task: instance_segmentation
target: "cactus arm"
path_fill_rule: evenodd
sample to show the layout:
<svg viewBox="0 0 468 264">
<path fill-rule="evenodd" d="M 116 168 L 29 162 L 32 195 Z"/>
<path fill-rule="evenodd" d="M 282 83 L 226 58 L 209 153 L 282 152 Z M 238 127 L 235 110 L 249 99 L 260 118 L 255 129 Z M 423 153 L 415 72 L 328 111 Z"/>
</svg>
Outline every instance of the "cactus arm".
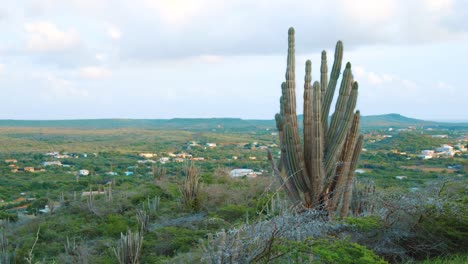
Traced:
<svg viewBox="0 0 468 264">
<path fill-rule="evenodd" d="M 335 52 L 335 56 L 330 77 L 330 81 L 328 83 L 322 104 L 322 124 L 324 131 L 328 131 L 328 118 L 330 110 L 331 105 L 335 91 L 337 83 L 340 74 L 343 52 L 343 45 L 341 41 L 338 41 L 336 45 Z"/>
<path fill-rule="evenodd" d="M 323 162 L 324 150 L 324 134 L 322 126 L 321 117 L 321 97 L 322 99 L 321 91 L 321 87 L 319 83 L 315 82 L 313 86 L 313 96 L 312 119 L 312 151 L 310 159 L 310 164 L 311 169 L 310 180 L 312 189 L 311 190 L 312 201 L 314 206 L 316 206 L 318 202 L 320 193 L 322 189 L 322 185 L 324 177 L 324 166 Z"/>
<path fill-rule="evenodd" d="M 344 145 L 341 153 L 339 166 L 337 166 L 335 179 L 332 183 L 332 186 L 330 187 L 331 197 L 331 210 L 335 211 L 341 198 L 344 191 L 344 187 L 347 180 L 355 148 L 356 141 L 358 137 L 359 132 L 359 128 L 360 114 L 358 110 L 354 115 L 351 128 L 348 134 Z"/>
<path fill-rule="evenodd" d="M 323 102 L 326 90 L 328 83 L 328 74 L 327 55 L 325 49 L 321 54 L 321 77 L 320 81 L 321 89 L 321 97 L 322 95 L 321 101 Z"/>
<path fill-rule="evenodd" d="M 348 131 L 351 125 L 352 121 L 353 112 L 357 101 L 358 87 L 357 82 L 354 82 L 347 104 L 346 110 L 342 116 L 341 122 L 341 126 L 338 127 L 334 138 L 329 142 L 331 143 L 330 148 L 326 150 L 325 169 L 326 173 L 325 186 L 329 184 L 335 173 L 336 167 L 336 163 L 337 159 L 342 147 Z"/>
<path fill-rule="evenodd" d="M 300 195 L 299 192 L 292 183 L 286 176 L 282 174 L 280 170 L 277 167 L 275 163 L 272 155 L 269 149 L 267 149 L 267 156 L 273 170 L 274 175 L 277 177 L 280 183 L 280 187 L 284 189 L 288 197 L 294 206 L 300 203 L 301 201 Z"/>
<path fill-rule="evenodd" d="M 304 146 L 304 159 L 306 166 L 307 171 L 310 177 L 311 170 L 311 166 L 310 162 L 312 153 L 313 142 L 312 141 L 312 131 L 313 127 L 312 120 L 312 109 L 313 105 L 312 103 L 311 72 L 311 62 L 309 59 L 306 63 L 306 67 L 304 89 L 304 95 L 303 118 L 303 124 Z"/>
<path fill-rule="evenodd" d="M 350 96 L 352 88 L 352 83 L 351 64 L 347 63 L 343 76 L 341 84 L 338 98 L 336 103 L 335 108 L 334 114 L 331 121 L 327 135 L 327 139 L 331 139 L 335 138 L 336 134 L 339 130 L 339 126 L 343 124 L 341 123 L 343 115 L 345 115 L 345 111 L 350 111 L 354 112 L 354 109 L 346 109 L 347 107 L 348 100 Z M 329 145 L 333 145 L 332 141 Z"/>
<path fill-rule="evenodd" d="M 295 77 L 294 68 L 295 66 L 294 29 L 290 28 L 288 32 L 288 55 L 287 62 L 286 81 L 285 85 L 283 115 L 285 123 L 284 128 L 286 141 L 285 142 L 289 166 L 289 175 L 292 175 L 301 191 L 306 192 L 310 189 L 310 185 L 307 172 L 305 166 L 302 147 L 298 129 L 296 109 L 295 86 Z"/>
<path fill-rule="evenodd" d="M 347 216 L 349 208 L 352 192 L 352 184 L 354 177 L 357 164 L 362 148 L 363 142 L 363 135 L 360 135 L 357 140 L 357 141 L 355 145 L 352 159 L 347 177 L 345 188 L 344 187 L 343 199 L 340 211 L 340 217 L 342 218 Z"/>
</svg>

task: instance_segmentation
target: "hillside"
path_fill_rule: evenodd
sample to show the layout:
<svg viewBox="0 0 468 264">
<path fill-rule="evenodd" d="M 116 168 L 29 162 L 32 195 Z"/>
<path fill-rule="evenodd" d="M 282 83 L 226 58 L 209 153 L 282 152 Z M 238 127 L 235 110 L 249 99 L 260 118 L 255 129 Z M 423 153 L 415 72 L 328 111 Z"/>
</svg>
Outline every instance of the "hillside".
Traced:
<svg viewBox="0 0 468 264">
<path fill-rule="evenodd" d="M 177 129 L 206 130 L 219 129 L 234 130 L 260 128 L 275 128 L 274 120 L 249 120 L 237 118 L 175 118 L 173 119 L 98 119 L 66 120 L 0 120 L 0 127 L 45 127 L 68 128 L 98 129 L 135 128 L 172 130 Z M 455 129 L 464 128 L 468 128 L 468 123 L 449 123 L 428 121 L 406 117 L 399 114 L 386 114 L 382 115 L 363 116 L 361 120 L 361 127 L 366 128 L 373 127 L 371 128 L 385 127 L 430 126 Z M 298 120 L 302 120 L 301 114 Z"/>
</svg>

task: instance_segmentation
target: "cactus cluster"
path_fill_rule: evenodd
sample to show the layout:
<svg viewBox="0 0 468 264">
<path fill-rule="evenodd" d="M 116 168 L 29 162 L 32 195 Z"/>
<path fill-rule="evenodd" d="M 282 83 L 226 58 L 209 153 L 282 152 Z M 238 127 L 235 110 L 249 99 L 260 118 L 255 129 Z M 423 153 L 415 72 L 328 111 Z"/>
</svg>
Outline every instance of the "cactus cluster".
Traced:
<svg viewBox="0 0 468 264">
<path fill-rule="evenodd" d="M 303 141 L 301 139 L 296 110 L 295 49 L 294 29 L 290 28 L 288 34 L 288 47 L 286 79 L 282 84 L 282 94 L 280 100 L 280 112 L 275 117 L 280 139 L 281 153 L 278 167 L 274 163 L 270 154 L 269 158 L 273 165 L 275 173 L 279 178 L 290 200 L 295 204 L 300 204 L 307 208 L 319 209 L 346 215 L 348 210 L 352 181 L 356 164 L 362 147 L 363 137 L 359 133 L 360 114 L 355 109 L 358 91 L 358 83 L 354 81 L 350 62 L 345 65 L 334 112 L 329 120 L 330 110 L 340 74 L 343 54 L 343 44 L 339 40 L 336 46 L 333 67 L 328 78 L 327 53 L 322 51 L 320 74 L 320 82 L 316 81 L 312 84 L 312 66 L 309 59 L 305 66 L 303 121 Z"/>
</svg>

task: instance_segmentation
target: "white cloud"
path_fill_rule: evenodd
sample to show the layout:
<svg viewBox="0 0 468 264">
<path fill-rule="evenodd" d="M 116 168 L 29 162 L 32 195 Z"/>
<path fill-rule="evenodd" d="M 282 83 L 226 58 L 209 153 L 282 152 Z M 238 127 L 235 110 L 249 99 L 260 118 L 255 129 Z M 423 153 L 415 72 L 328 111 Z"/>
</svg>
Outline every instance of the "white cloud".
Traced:
<svg viewBox="0 0 468 264">
<path fill-rule="evenodd" d="M 111 70 L 108 69 L 103 67 L 95 66 L 86 66 L 88 67 L 83 67 L 79 69 L 79 75 L 81 78 L 90 79 L 98 79 L 107 78 L 111 76 L 112 74 Z"/>
<path fill-rule="evenodd" d="M 107 31 L 108 36 L 114 40 L 118 40 L 122 37 L 122 33 L 121 30 L 117 27 L 113 25 L 109 25 Z"/>
<path fill-rule="evenodd" d="M 78 98 L 84 98 L 89 96 L 88 90 L 84 89 L 77 88 L 72 81 L 59 77 L 55 74 L 51 72 L 33 72 L 33 78 L 38 79 L 44 82 L 44 87 L 41 93 L 42 97 L 48 100 L 53 100 L 58 98 L 63 99 Z"/>
<path fill-rule="evenodd" d="M 427 8 L 430 11 L 434 13 L 450 13 L 452 10 L 454 2 L 453 0 L 425 0 L 423 3 Z"/>
<path fill-rule="evenodd" d="M 207 5 L 215 4 L 219 1 L 200 0 L 198 1 L 186 0 L 144 0 L 142 4 L 156 13 L 158 18 L 160 18 L 164 24 L 175 27 L 179 27 L 185 25 L 197 15 L 201 13 L 205 10 Z"/>
<path fill-rule="evenodd" d="M 340 8 L 343 13 L 350 18 L 355 22 L 362 23 L 377 23 L 388 22 L 396 15 L 397 9 L 397 2 L 394 0 L 377 0 L 379 1 L 371 0 L 342 0 L 337 3 L 342 8 Z"/>
<path fill-rule="evenodd" d="M 381 86 L 386 84 L 390 84 L 395 85 L 409 89 L 413 89 L 418 87 L 417 83 L 413 81 L 401 78 L 393 74 L 383 73 L 379 73 L 368 71 L 362 67 L 356 66 L 352 68 L 355 76 L 355 80 L 359 82 L 365 81 L 371 85 L 376 86 Z"/>
<path fill-rule="evenodd" d="M 62 31 L 54 24 L 50 22 L 44 21 L 37 21 L 30 23 L 26 23 L 24 27 L 26 32 L 29 34 L 29 37 L 26 45 L 28 50 L 38 52 L 46 52 L 61 51 L 69 49 L 78 46 L 80 42 L 79 34 L 74 30 L 70 29 L 66 31 Z"/>
<path fill-rule="evenodd" d="M 0 74 L 2 74 L 3 73 L 5 69 L 5 65 L 4 64 L 0 64 Z"/>
<path fill-rule="evenodd" d="M 103 61 L 105 58 L 105 54 L 99 53 L 95 55 L 95 58 L 99 61 Z"/>
<path fill-rule="evenodd" d="M 221 56 L 205 54 L 204 55 L 200 55 L 199 57 L 201 61 L 209 63 L 217 63 L 222 61 L 223 59 L 223 57 Z"/>
</svg>

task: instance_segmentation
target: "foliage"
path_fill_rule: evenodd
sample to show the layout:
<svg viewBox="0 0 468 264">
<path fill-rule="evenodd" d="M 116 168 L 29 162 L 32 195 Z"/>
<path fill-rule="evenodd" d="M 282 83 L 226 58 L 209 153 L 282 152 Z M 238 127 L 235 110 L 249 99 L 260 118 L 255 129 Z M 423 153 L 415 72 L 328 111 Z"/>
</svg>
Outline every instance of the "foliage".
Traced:
<svg viewBox="0 0 468 264">
<path fill-rule="evenodd" d="M 315 261 L 319 263 L 330 263 L 369 264 L 373 263 L 378 264 L 383 264 L 387 262 L 378 257 L 375 253 L 356 243 L 352 243 L 345 240 L 333 240 L 322 239 L 312 244 L 312 251 L 316 257 Z"/>
</svg>

